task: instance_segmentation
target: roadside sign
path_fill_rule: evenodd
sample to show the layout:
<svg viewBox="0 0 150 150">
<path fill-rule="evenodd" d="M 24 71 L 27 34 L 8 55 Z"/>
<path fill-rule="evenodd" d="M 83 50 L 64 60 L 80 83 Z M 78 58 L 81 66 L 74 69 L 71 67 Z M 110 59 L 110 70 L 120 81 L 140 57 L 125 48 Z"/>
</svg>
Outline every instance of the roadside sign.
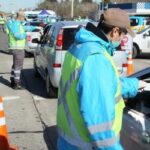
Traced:
<svg viewBox="0 0 150 150">
<path fill-rule="evenodd" d="M 132 51 L 133 44 L 133 40 L 131 36 L 129 34 L 125 34 L 127 35 L 124 35 L 123 40 L 121 42 L 121 49 L 123 50 Z"/>
</svg>

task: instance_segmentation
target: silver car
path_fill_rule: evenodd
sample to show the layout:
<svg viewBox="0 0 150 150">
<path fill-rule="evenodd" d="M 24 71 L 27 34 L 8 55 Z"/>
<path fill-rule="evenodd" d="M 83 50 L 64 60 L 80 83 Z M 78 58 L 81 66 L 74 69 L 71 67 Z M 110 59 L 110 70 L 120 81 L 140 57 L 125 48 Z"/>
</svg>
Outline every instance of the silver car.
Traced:
<svg viewBox="0 0 150 150">
<path fill-rule="evenodd" d="M 79 25 L 86 26 L 87 22 L 66 21 L 61 21 L 53 24 L 47 34 L 44 38 L 39 44 L 35 52 L 34 53 L 34 66 L 36 74 L 40 74 L 44 79 L 46 83 L 46 89 L 48 96 L 53 97 L 57 96 L 57 88 L 58 88 L 61 75 L 61 71 L 65 55 L 70 46 L 74 41 L 75 34 Z M 124 74 L 125 69 L 124 65 L 125 63 L 126 65 L 127 61 L 126 55 L 124 51 L 120 52 L 119 51 L 115 53 L 114 58 L 114 59 L 117 64 L 119 68 L 119 73 Z"/>
</svg>

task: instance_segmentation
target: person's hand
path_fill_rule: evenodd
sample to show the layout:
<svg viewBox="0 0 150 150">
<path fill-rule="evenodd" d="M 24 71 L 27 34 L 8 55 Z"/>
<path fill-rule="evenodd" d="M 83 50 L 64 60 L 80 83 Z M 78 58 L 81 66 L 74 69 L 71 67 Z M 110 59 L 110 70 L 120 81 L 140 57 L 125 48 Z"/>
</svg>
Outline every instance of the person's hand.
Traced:
<svg viewBox="0 0 150 150">
<path fill-rule="evenodd" d="M 139 82 L 139 87 L 138 88 L 139 92 L 142 92 L 146 86 L 147 84 L 145 81 L 141 80 Z"/>
</svg>

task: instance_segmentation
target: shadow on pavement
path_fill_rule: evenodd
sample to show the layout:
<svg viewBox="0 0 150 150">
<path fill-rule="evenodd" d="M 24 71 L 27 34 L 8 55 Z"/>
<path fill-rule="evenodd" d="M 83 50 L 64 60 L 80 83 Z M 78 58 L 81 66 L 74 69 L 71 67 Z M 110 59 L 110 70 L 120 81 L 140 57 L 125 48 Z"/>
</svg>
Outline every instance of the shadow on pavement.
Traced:
<svg viewBox="0 0 150 150">
<path fill-rule="evenodd" d="M 10 50 L 0 50 L 0 53 L 11 55 L 12 55 L 12 51 Z"/>
<path fill-rule="evenodd" d="M 1 83 L 9 87 L 10 87 L 10 82 L 4 78 L 2 77 L 4 76 L 0 76 L 0 83 Z"/>
<path fill-rule="evenodd" d="M 49 150 L 56 150 L 57 140 L 58 136 L 57 131 L 57 126 L 55 125 L 56 126 L 47 127 L 45 128 L 44 133 L 44 139 L 47 145 L 48 149 Z"/>
<path fill-rule="evenodd" d="M 34 72 L 35 74 L 34 69 L 24 69 L 22 70 L 23 80 L 23 85 L 25 85 L 26 89 L 32 93 L 32 94 L 37 95 L 41 97 L 47 98 L 45 82 L 41 77 L 35 77 Z"/>
</svg>

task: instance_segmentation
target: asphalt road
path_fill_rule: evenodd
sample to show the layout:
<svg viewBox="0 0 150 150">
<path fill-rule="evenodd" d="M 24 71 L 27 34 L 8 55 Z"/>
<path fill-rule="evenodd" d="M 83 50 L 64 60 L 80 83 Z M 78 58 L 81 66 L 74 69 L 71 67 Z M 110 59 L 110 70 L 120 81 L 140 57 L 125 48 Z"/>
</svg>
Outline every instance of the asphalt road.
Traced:
<svg viewBox="0 0 150 150">
<path fill-rule="evenodd" d="M 9 54 L 7 50 L 7 39 L 6 34 L 0 33 L 0 94 L 4 100 L 4 104 L 6 120 L 8 129 L 10 143 L 14 145 L 18 145 L 19 150 L 55 150 L 56 148 L 57 133 L 56 126 L 56 115 L 57 99 L 47 99 L 45 91 L 45 85 L 44 81 L 40 78 L 35 78 L 34 75 L 33 62 L 33 58 L 25 58 L 24 62 L 23 75 L 22 82 L 26 88 L 23 90 L 18 91 L 11 89 L 9 80 L 10 76 L 10 71 L 12 63 L 12 55 Z M 150 54 L 144 54 L 138 58 L 134 60 L 134 65 L 135 71 L 137 71 L 150 66 Z M 128 145 L 129 144 L 123 144 L 127 146 L 126 150 L 132 150 L 132 142 L 129 147 Z M 122 142 L 125 143 L 125 140 Z"/>
<path fill-rule="evenodd" d="M 5 114 L 9 136 L 10 143 L 19 147 L 19 150 L 55 150 L 56 148 L 57 131 L 56 130 L 56 111 L 57 99 L 49 99 L 46 97 L 44 81 L 40 78 L 34 78 L 33 62 L 33 58 L 25 58 L 24 63 L 22 83 L 26 88 L 23 90 L 18 91 L 14 90 L 10 87 L 10 71 L 12 63 L 12 56 L 7 51 L 7 39 L 5 34 L 0 33 L 0 94 L 3 98 L 4 102 Z"/>
</svg>

